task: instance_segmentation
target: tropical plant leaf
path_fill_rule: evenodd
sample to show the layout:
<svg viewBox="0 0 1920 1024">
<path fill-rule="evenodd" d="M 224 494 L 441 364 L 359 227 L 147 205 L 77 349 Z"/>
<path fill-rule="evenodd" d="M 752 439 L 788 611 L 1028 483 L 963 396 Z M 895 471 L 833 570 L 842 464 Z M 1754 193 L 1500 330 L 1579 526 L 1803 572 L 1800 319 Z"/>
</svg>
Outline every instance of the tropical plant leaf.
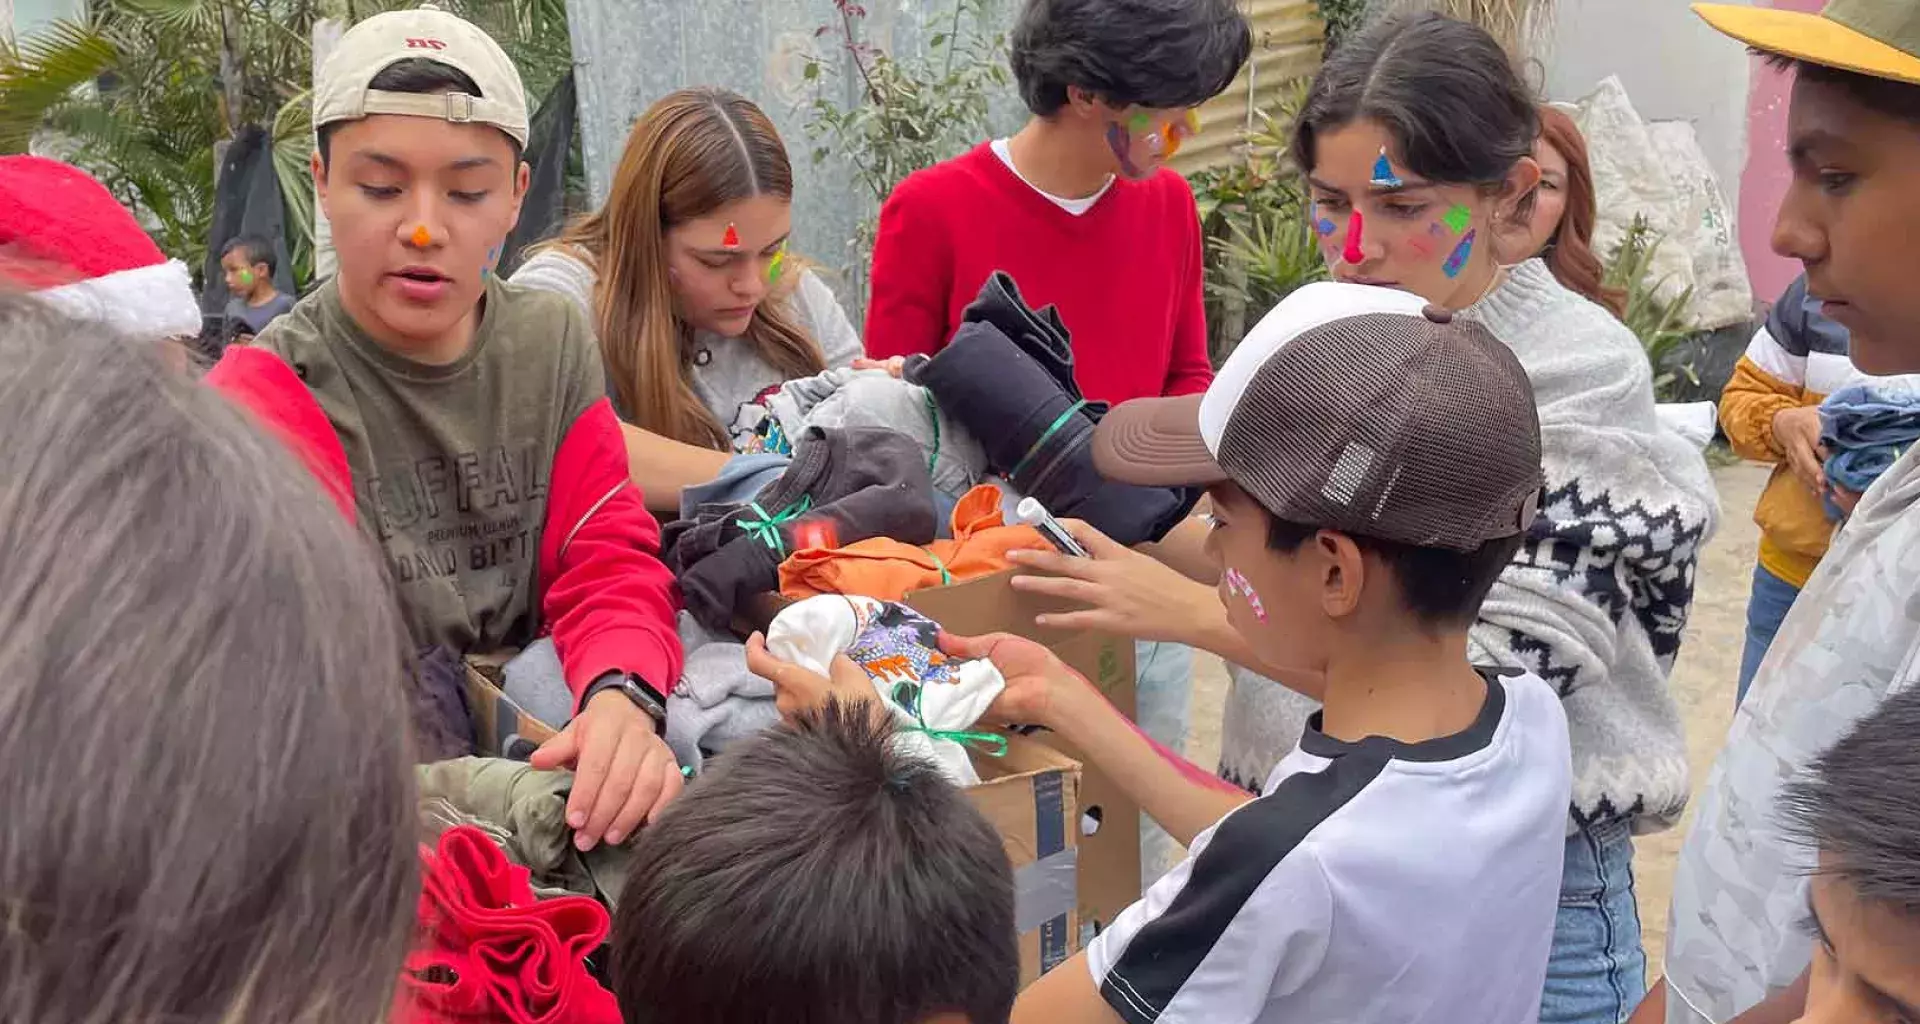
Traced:
<svg viewBox="0 0 1920 1024">
<path fill-rule="evenodd" d="M 49 23 L 0 55 L 0 153 L 23 153 L 48 112 L 66 100 L 74 90 L 90 82 L 113 65 L 120 55 L 114 43 L 93 24 L 60 20 Z"/>
</svg>

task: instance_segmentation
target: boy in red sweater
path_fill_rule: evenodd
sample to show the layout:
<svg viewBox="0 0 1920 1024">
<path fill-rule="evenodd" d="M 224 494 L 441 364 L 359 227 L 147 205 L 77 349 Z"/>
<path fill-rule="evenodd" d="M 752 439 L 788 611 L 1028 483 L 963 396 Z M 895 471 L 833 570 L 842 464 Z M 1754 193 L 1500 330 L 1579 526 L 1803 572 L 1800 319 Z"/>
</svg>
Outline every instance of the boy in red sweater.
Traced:
<svg viewBox="0 0 1920 1024">
<path fill-rule="evenodd" d="M 418 643 L 471 653 L 524 644 L 549 628 L 575 699 L 576 717 L 532 758 L 537 767 L 573 766 L 578 774 L 567 811 L 580 848 L 624 840 L 680 791 L 677 761 L 659 735 L 666 694 L 679 677 L 683 655 L 674 628 L 675 582 L 657 558 L 659 530 L 630 481 L 620 428 L 606 397 L 597 347 L 576 310 L 557 296 L 507 286 L 491 272 L 528 186 L 526 102 L 518 73 L 496 43 L 473 25 L 440 10 L 423 9 L 377 15 L 349 29 L 320 71 L 313 99 L 319 146 L 311 168 L 339 255 L 339 274 L 258 334 L 253 347 L 231 349 L 207 379 L 261 416 L 314 470 L 347 514 L 382 546 L 401 612 Z"/>
<path fill-rule="evenodd" d="M 883 204 L 873 256 L 865 344 L 872 359 L 938 351 L 961 322 L 961 315 L 993 270 L 1008 271 L 1032 305 L 1056 304 L 1073 340 L 1076 377 L 1087 399 L 1110 402 L 1203 392 L 1211 379 L 1203 306 L 1202 245 L 1195 200 L 1183 178 L 1163 165 L 1197 128 L 1194 108 L 1227 88 L 1251 51 L 1250 29 L 1235 0 L 1027 0 L 1011 39 L 1011 66 L 1033 119 L 1018 133 L 907 177 Z"/>
</svg>

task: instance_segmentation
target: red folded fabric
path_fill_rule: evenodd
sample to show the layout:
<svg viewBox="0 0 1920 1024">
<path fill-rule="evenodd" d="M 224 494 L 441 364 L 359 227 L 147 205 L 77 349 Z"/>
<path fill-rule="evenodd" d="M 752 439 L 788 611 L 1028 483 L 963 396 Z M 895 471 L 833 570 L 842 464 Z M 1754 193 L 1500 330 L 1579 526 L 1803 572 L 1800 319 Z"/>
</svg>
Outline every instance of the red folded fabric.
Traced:
<svg viewBox="0 0 1920 1024">
<path fill-rule="evenodd" d="M 396 1024 L 622 1024 L 615 1000 L 587 971 L 583 959 L 603 942 L 610 928 L 606 909 L 592 898 L 572 896 L 539 901 L 533 894 L 527 869 L 511 863 L 481 829 L 461 825 L 444 833 L 435 852 L 422 845 L 423 889 L 419 902 L 416 947 L 405 962 L 393 1017 Z"/>
</svg>

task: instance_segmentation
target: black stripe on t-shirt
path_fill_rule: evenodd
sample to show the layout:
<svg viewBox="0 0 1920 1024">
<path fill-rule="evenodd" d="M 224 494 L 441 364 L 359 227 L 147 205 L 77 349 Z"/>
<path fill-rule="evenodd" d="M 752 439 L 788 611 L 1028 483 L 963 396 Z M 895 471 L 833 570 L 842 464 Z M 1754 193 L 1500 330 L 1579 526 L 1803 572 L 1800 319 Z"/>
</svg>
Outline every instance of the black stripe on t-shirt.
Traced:
<svg viewBox="0 0 1920 1024">
<path fill-rule="evenodd" d="M 1378 747 L 1347 754 L 1317 773 L 1300 772 L 1285 778 L 1273 791 L 1226 817 L 1192 866 L 1188 881 L 1161 915 L 1141 928 L 1133 937 L 1101 986 L 1102 997 L 1129 1024 L 1154 1024 L 1268 876 L 1319 825 L 1366 788 L 1392 759 L 1389 751 Z M 1124 978 L 1127 992 L 1117 991 L 1114 979 Z"/>
</svg>

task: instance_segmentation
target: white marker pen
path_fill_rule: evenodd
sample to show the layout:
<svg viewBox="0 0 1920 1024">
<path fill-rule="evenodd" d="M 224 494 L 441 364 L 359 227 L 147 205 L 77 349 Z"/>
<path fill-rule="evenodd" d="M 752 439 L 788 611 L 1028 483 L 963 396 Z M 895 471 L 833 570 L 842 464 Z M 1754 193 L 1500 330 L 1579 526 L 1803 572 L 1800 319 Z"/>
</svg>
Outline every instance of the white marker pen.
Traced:
<svg viewBox="0 0 1920 1024">
<path fill-rule="evenodd" d="M 1017 522 L 1034 527 L 1054 546 L 1067 555 L 1084 558 L 1091 556 L 1046 509 L 1036 498 L 1027 497 L 1022 499 L 1016 508 L 1015 517 Z"/>
</svg>

